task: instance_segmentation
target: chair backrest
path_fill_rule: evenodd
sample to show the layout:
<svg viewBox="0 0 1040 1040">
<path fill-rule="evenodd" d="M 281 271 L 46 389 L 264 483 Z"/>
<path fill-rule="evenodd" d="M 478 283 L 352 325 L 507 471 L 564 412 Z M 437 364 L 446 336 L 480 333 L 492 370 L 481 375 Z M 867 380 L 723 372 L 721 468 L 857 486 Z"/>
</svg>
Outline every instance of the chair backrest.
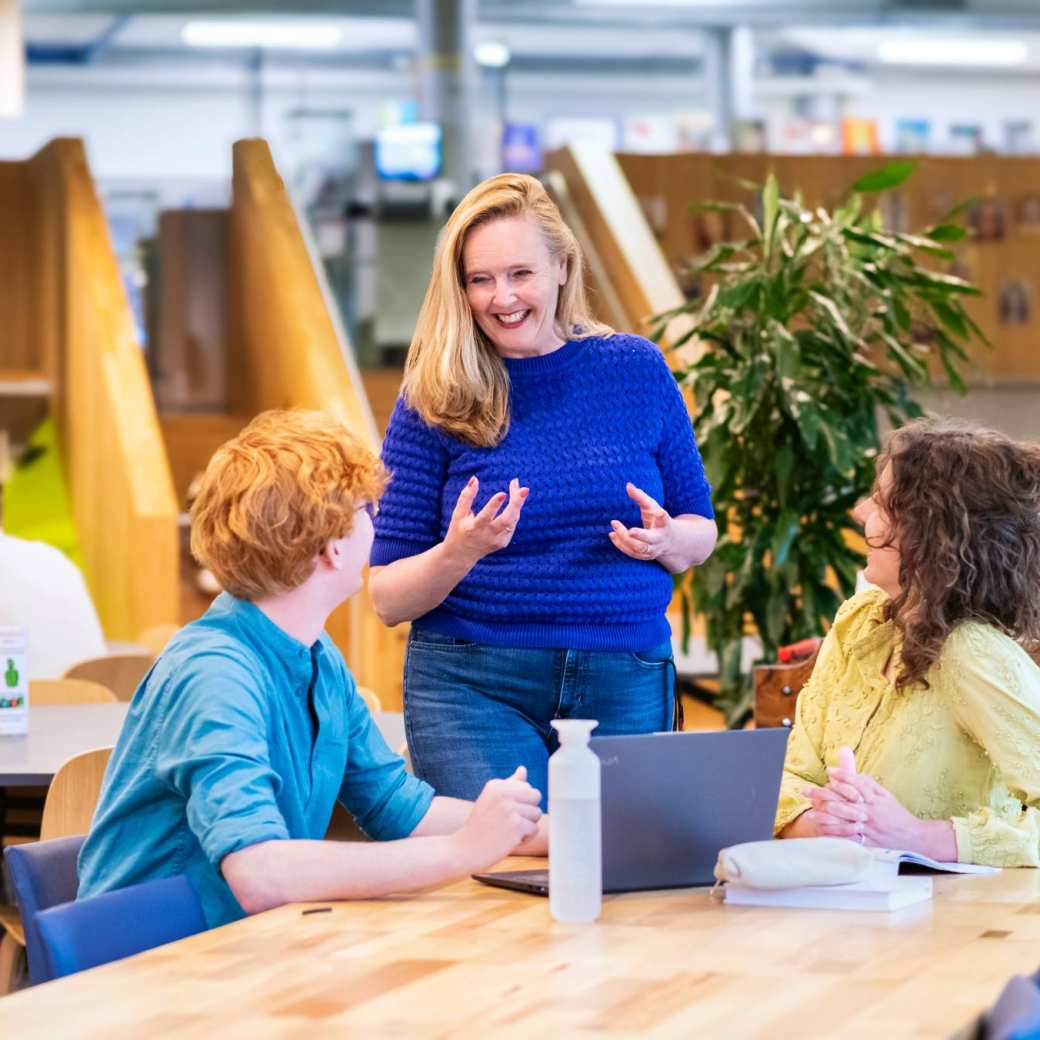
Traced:
<svg viewBox="0 0 1040 1040">
<path fill-rule="evenodd" d="M 169 641 L 179 630 L 179 626 L 171 623 L 163 623 L 146 628 L 139 633 L 135 641 L 146 649 L 154 658 L 158 658 Z"/>
<path fill-rule="evenodd" d="M 367 687 L 358 685 L 357 690 L 358 695 L 365 701 L 370 713 L 374 715 L 382 711 L 382 705 L 379 697 L 374 691 Z"/>
<path fill-rule="evenodd" d="M 788 664 L 778 664 L 758 666 L 753 669 L 754 692 L 754 718 L 756 727 L 761 728 L 792 725 L 795 717 L 795 707 L 799 692 L 811 676 L 819 649 L 805 660 Z"/>
<path fill-rule="evenodd" d="M 57 978 L 126 957 L 204 931 L 206 924 L 199 899 L 187 878 L 182 876 L 151 881 L 54 907 L 37 914 L 37 924 L 52 978 Z"/>
<path fill-rule="evenodd" d="M 119 700 L 129 701 L 140 683 L 156 659 L 151 653 L 133 653 L 108 655 L 80 661 L 66 670 L 64 678 L 89 680 L 100 684 L 111 690 Z"/>
<path fill-rule="evenodd" d="M 99 796 L 106 767 L 113 750 L 111 746 L 80 753 L 66 761 L 55 774 L 47 793 L 41 823 L 41 838 L 45 840 L 75 834 L 88 834 Z"/>
<path fill-rule="evenodd" d="M 83 834 L 46 841 L 9 846 L 4 851 L 23 925 L 31 985 L 46 981 L 51 977 L 49 964 L 38 927 L 38 912 L 75 899 L 78 888 L 77 857 L 85 838 Z"/>
<path fill-rule="evenodd" d="M 98 703 L 112 703 L 118 700 L 114 692 L 101 683 L 78 678 L 64 678 L 56 680 L 48 679 L 29 680 L 29 697 L 30 705 L 60 705 Z"/>
</svg>

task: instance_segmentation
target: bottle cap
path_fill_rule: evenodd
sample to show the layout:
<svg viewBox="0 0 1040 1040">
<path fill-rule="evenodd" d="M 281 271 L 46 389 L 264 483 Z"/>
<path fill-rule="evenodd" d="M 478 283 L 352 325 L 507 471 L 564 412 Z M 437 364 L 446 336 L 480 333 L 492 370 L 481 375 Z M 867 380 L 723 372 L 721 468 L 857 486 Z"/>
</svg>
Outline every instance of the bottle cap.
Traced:
<svg viewBox="0 0 1040 1040">
<path fill-rule="evenodd" d="M 598 720 L 582 719 L 555 719 L 550 722 L 552 727 L 557 730 L 559 738 L 561 744 L 570 743 L 587 743 L 593 729 L 598 726 Z"/>
</svg>

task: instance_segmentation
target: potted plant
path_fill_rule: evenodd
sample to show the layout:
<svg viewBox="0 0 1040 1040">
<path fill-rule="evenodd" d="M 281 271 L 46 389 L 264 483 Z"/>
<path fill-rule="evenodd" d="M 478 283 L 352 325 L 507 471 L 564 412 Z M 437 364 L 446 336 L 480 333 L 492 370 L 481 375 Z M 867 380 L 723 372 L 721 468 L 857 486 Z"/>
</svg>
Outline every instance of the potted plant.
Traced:
<svg viewBox="0 0 1040 1040">
<path fill-rule="evenodd" d="M 696 361 L 679 361 L 675 378 L 692 391 L 699 440 L 722 532 L 715 552 L 691 580 L 679 578 L 684 610 L 684 640 L 689 638 L 691 608 L 706 617 L 708 647 L 719 659 L 719 704 L 733 725 L 746 716 L 751 697 L 750 676 L 741 670 L 741 638 L 754 632 L 762 643 L 762 660 L 774 660 L 779 646 L 824 632 L 842 599 L 851 594 L 864 559 L 850 508 L 870 491 L 880 442 L 879 415 L 896 426 L 922 413 L 911 397 L 911 389 L 931 384 L 939 371 L 963 394 L 960 371 L 972 341 L 987 341 L 962 304 L 980 290 L 943 270 L 955 260 L 949 247 L 966 233 L 953 214 L 917 235 L 886 231 L 877 209 L 865 207 L 864 195 L 895 189 L 911 175 L 915 164 L 900 161 L 859 179 L 835 211 L 806 208 L 798 195 L 783 198 L 773 174 L 760 190 L 760 219 L 738 204 L 710 203 L 704 209 L 734 212 L 749 230 L 745 239 L 717 244 L 692 265 L 707 290 L 703 297 L 654 318 L 657 336 L 680 313 L 693 322 L 674 350 L 695 337 L 706 347 Z"/>
</svg>

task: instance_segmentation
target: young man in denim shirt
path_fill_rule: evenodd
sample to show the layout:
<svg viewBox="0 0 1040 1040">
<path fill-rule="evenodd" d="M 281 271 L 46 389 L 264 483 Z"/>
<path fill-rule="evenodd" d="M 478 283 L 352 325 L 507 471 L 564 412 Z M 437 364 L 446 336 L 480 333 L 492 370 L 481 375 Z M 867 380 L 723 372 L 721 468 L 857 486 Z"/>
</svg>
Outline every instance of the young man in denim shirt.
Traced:
<svg viewBox="0 0 1040 1040">
<path fill-rule="evenodd" d="M 323 629 L 329 614 L 359 589 L 373 536 L 371 515 L 387 479 L 379 463 L 343 425 L 321 412 L 267 412 L 214 454 L 193 508 L 192 550 L 226 589 L 201 618 L 178 632 L 138 689 L 109 765 L 94 822 L 80 857 L 80 898 L 156 878 L 185 873 L 197 889 L 211 927 L 288 902 L 371 897 L 434 885 L 485 869 L 510 852 L 545 853 L 545 826 L 538 795 L 519 768 L 509 779 L 490 781 L 476 802 L 435 796 L 384 743 L 339 652 Z M 374 842 L 323 842 L 335 800 L 341 801 Z"/>
</svg>

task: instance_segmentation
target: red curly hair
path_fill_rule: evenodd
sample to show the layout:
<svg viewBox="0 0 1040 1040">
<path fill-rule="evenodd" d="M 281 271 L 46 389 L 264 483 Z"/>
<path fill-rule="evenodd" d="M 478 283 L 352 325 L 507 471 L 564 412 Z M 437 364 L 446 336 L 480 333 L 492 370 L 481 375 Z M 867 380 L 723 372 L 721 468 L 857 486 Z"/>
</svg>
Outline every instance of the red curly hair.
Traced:
<svg viewBox="0 0 1040 1040">
<path fill-rule="evenodd" d="M 287 591 L 301 585 L 314 571 L 317 556 L 328 541 L 350 534 L 358 507 L 378 501 L 388 478 L 380 462 L 346 426 L 323 412 L 271 410 L 258 415 L 240 433 L 217 450 L 208 465 L 192 509 L 191 551 L 198 561 L 213 572 L 222 587 L 239 598 L 254 599 Z"/>
</svg>

